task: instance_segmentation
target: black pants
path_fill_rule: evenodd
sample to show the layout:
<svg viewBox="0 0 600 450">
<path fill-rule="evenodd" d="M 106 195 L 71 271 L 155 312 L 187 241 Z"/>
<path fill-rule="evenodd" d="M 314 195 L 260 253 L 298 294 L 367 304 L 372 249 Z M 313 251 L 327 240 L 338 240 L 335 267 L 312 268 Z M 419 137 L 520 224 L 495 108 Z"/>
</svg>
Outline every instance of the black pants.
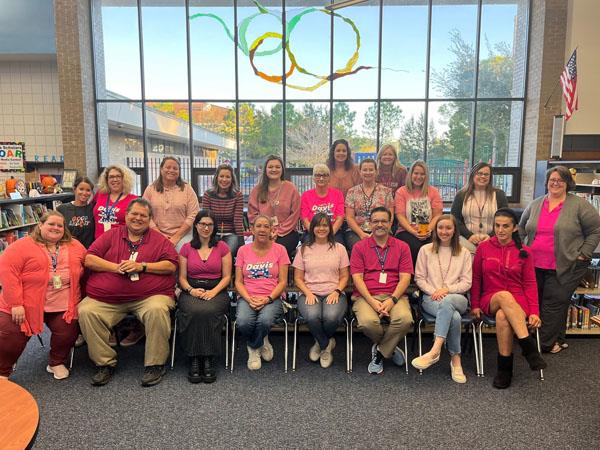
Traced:
<svg viewBox="0 0 600 450">
<path fill-rule="evenodd" d="M 183 347 L 187 356 L 215 356 L 220 354 L 222 342 L 221 336 L 224 323 L 224 315 L 229 312 L 230 302 L 229 294 L 224 290 L 211 300 L 205 300 L 194 297 L 185 292 L 181 293 L 178 300 L 177 323 Z"/>
<path fill-rule="evenodd" d="M 290 261 L 294 261 L 293 260 L 299 241 L 299 236 L 298 231 L 294 230 L 284 236 L 278 236 L 275 241 L 277 243 L 285 247 Z"/>
<path fill-rule="evenodd" d="M 418 254 L 422 246 L 426 244 L 431 243 L 431 237 L 424 240 L 420 240 L 410 233 L 406 231 L 400 231 L 395 237 L 405 242 L 409 245 L 413 264 L 413 268 L 415 267 Z"/>
<path fill-rule="evenodd" d="M 542 351 L 549 351 L 553 348 L 555 343 L 562 343 L 565 339 L 567 314 L 571 298 L 581 279 L 585 275 L 589 262 L 587 261 L 576 261 L 570 271 L 568 279 L 565 283 L 561 283 L 558 279 L 555 270 L 540 269 L 536 268 L 536 278 L 538 289 L 538 294 L 540 309 L 540 316 L 542 323 L 540 330 L 540 342 Z"/>
</svg>

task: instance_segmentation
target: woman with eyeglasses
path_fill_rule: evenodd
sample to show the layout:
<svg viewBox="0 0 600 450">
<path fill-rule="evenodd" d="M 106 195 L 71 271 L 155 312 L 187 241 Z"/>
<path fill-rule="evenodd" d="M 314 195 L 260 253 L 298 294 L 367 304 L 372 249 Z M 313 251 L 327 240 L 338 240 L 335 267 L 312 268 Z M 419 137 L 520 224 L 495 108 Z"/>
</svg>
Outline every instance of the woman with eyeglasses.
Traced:
<svg viewBox="0 0 600 450">
<path fill-rule="evenodd" d="M 185 182 L 181 177 L 180 163 L 177 158 L 170 156 L 165 156 L 161 162 L 159 175 L 153 184 L 149 185 L 144 192 L 143 197 L 151 204 L 153 213 L 150 226 L 158 231 L 164 236 L 178 249 L 192 238 L 190 231 L 194 220 L 199 210 L 198 197 L 190 184 Z"/>
<path fill-rule="evenodd" d="M 101 174 L 98 181 L 98 191 L 94 198 L 95 240 L 105 232 L 114 227 L 125 225 L 125 217 L 127 208 L 131 200 L 138 197 L 131 193 L 134 183 L 135 175 L 129 168 L 116 164 L 107 167 Z"/>
<path fill-rule="evenodd" d="M 361 240 L 371 236 L 370 214 L 372 209 L 378 207 L 382 206 L 388 209 L 393 217 L 394 211 L 394 203 L 391 189 L 377 182 L 378 169 L 376 161 L 370 158 L 366 158 L 361 161 L 359 165 L 359 170 L 362 182 L 358 185 L 351 188 L 348 192 L 345 199 L 346 217 L 349 229 L 345 232 L 346 247 L 350 253 L 354 245 Z"/>
<path fill-rule="evenodd" d="M 299 235 L 297 229 L 300 212 L 300 196 L 295 185 L 289 181 L 285 180 L 285 170 L 282 159 L 275 155 L 269 155 L 265 162 L 259 184 L 252 189 L 248 199 L 248 219 L 252 224 L 260 214 L 270 218 L 272 229 L 276 242 L 285 247 L 289 258 L 293 256 L 299 241 Z"/>
<path fill-rule="evenodd" d="M 191 383 L 211 383 L 216 381 L 216 366 L 213 359 L 221 352 L 221 334 L 226 314 L 229 309 L 230 299 L 226 289 L 231 280 L 232 268 L 232 256 L 226 242 L 217 240 L 217 230 L 215 216 L 211 211 L 202 208 L 196 216 L 193 223 L 193 240 L 183 245 L 179 255 L 179 284 L 181 291 L 177 304 L 178 310 L 177 315 L 178 327 L 186 354 L 190 360 L 188 378 Z"/>
<path fill-rule="evenodd" d="M 357 165 L 353 161 L 348 141 L 344 139 L 337 139 L 331 145 L 328 158 L 326 163 L 331 173 L 330 186 L 342 192 L 345 197 L 348 190 L 352 187 L 360 183 L 360 177 Z"/>
<path fill-rule="evenodd" d="M 570 193 L 576 185 L 569 170 L 563 166 L 554 166 L 546 172 L 546 182 L 547 194 L 532 201 L 525 210 L 520 221 L 520 231 L 525 242 L 531 247 L 536 274 L 539 295 L 542 324 L 540 335 L 542 351 L 553 353 L 558 353 L 569 346 L 565 343 L 566 319 L 572 295 L 586 272 L 593 254 L 600 241 L 600 217 L 597 210 L 585 199 Z"/>
<path fill-rule="evenodd" d="M 508 208 L 500 208 L 494 215 L 494 236 L 478 245 L 473 264 L 473 275 L 471 293 L 471 313 L 478 321 L 483 313 L 496 319 L 496 335 L 498 346 L 498 370 L 493 382 L 494 388 L 503 389 L 510 387 L 513 374 L 513 336 L 516 335 L 524 357 L 527 361 L 531 370 L 545 369 L 547 365 L 539 353 L 534 338 L 530 336 L 529 329 L 539 328 L 541 325 L 532 250 L 522 245 L 517 228 L 517 217 L 514 211 Z"/>
<path fill-rule="evenodd" d="M 500 208 L 508 206 L 506 195 L 501 189 L 495 188 L 492 184 L 492 178 L 493 174 L 491 165 L 481 161 L 473 167 L 469 175 L 467 185 L 457 192 L 452 204 L 451 212 L 457 220 L 460 234 L 460 243 L 473 254 L 480 243 L 490 238 L 493 234 L 493 218 L 496 211 Z"/>
<path fill-rule="evenodd" d="M 332 223 L 333 233 L 336 241 L 343 244 L 343 235 L 340 230 L 344 220 L 344 196 L 340 190 L 329 187 L 330 179 L 330 169 L 324 164 L 316 164 L 313 169 L 313 176 L 315 188 L 305 191 L 301 197 L 301 219 L 305 230 L 309 230 L 310 222 L 315 214 L 320 213 L 324 213 Z"/>
<path fill-rule="evenodd" d="M 211 210 L 215 216 L 217 233 L 217 237 L 226 242 L 230 249 L 233 257 L 235 257 L 239 246 L 243 244 L 243 235 L 244 231 L 243 220 L 243 193 L 239 190 L 236 177 L 232 166 L 228 164 L 221 164 L 217 168 L 212 181 L 212 189 L 205 191 L 202 200 L 202 208 Z"/>
<path fill-rule="evenodd" d="M 347 301 L 344 291 L 349 279 L 349 260 L 348 255 L 343 245 L 335 241 L 331 221 L 325 213 L 319 212 L 314 215 L 310 222 L 306 241 L 302 245 L 293 262 L 295 284 L 302 292 L 298 299 L 298 310 L 307 323 L 315 342 L 309 352 L 309 359 L 314 362 L 320 361 L 321 367 L 326 368 L 330 367 L 333 361 L 332 353 L 336 343 L 334 336 L 337 329 L 343 318 L 347 308 Z"/>
<path fill-rule="evenodd" d="M 395 209 L 398 226 L 396 237 L 409 245 L 414 266 L 420 249 L 424 245 L 431 242 L 431 232 L 438 217 L 442 214 L 443 205 L 439 190 L 429 184 L 428 168 L 425 162 L 417 159 L 411 166 L 408 175 L 406 185 L 398 189 L 395 196 Z"/>
</svg>

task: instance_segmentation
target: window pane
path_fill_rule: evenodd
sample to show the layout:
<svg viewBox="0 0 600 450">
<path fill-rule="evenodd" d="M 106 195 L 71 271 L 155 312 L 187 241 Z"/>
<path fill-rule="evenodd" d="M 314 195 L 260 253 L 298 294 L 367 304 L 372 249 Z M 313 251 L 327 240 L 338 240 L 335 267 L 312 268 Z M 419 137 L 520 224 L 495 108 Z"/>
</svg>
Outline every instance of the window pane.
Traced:
<svg viewBox="0 0 600 450">
<path fill-rule="evenodd" d="M 286 99 L 328 99 L 330 95 L 330 83 L 316 77 L 327 77 L 331 71 L 331 48 L 330 44 L 331 30 L 331 16 L 317 7 L 301 7 L 308 3 L 304 0 L 290 0 L 285 2 L 286 6 L 286 18 L 287 24 L 286 31 L 288 42 L 288 51 L 294 59 L 296 66 L 286 81 Z M 286 52 L 286 70 L 290 70 L 292 66 L 290 55 Z"/>
<path fill-rule="evenodd" d="M 191 181 L 191 168 L 189 152 L 189 120 L 188 103 L 157 103 L 147 103 L 145 110 L 147 131 L 146 135 L 147 143 L 148 166 L 147 171 L 148 183 L 152 183 L 158 177 L 160 172 L 159 167 L 162 160 L 165 156 L 174 156 L 180 161 L 181 171 L 181 177 L 186 181 Z"/>
<path fill-rule="evenodd" d="M 116 6 L 114 1 L 108 0 L 95 0 L 93 4 L 93 26 L 95 61 L 96 90 L 98 99 L 105 99 L 112 94 L 117 94 L 128 99 L 141 99 L 141 87 L 137 0 L 124 0 Z"/>
<path fill-rule="evenodd" d="M 333 88 L 334 98 L 339 99 L 354 99 L 377 98 L 378 76 L 377 72 L 379 47 L 378 35 L 379 25 L 379 2 L 374 0 L 355 6 L 348 7 L 335 11 L 334 22 L 334 73 L 343 75 L 334 80 Z M 358 56 L 357 60 L 353 64 L 353 59 Z"/>
<path fill-rule="evenodd" d="M 492 182 L 494 186 L 503 190 L 508 197 L 513 196 L 513 181 L 514 175 L 510 174 L 494 174 Z"/>
<path fill-rule="evenodd" d="M 197 102 L 192 104 L 192 113 L 194 156 L 194 168 L 215 168 L 222 163 L 228 163 L 235 167 L 237 166 L 236 155 L 236 131 L 235 108 L 233 103 L 207 103 Z"/>
<path fill-rule="evenodd" d="M 141 160 L 141 167 L 143 167 L 142 113 L 141 103 L 122 103 L 112 102 L 110 103 L 98 103 L 97 107 L 98 123 L 98 131 L 100 147 L 100 161 L 102 168 L 112 164 L 122 164 L 126 165 L 133 160 Z"/>
<path fill-rule="evenodd" d="M 519 101 L 512 102 L 500 101 L 486 101 L 477 103 L 477 124 L 475 138 L 475 161 L 486 161 L 495 166 L 518 167 L 519 163 L 521 127 L 523 113 L 523 103 Z"/>
<path fill-rule="evenodd" d="M 244 194 L 249 194 L 251 189 L 257 184 L 264 161 L 268 155 L 273 154 L 282 156 L 283 136 L 283 103 L 242 103 L 239 105 L 240 147 L 241 188 Z"/>
<path fill-rule="evenodd" d="M 191 0 L 190 5 L 190 38 L 192 97 L 196 99 L 235 99 L 235 46 L 233 42 L 234 22 L 233 1 L 220 2 L 219 6 L 207 6 L 205 0 Z"/>
<path fill-rule="evenodd" d="M 382 42 L 381 98 L 423 98 L 425 94 L 425 77 L 427 41 L 428 7 L 426 0 L 417 1 L 413 0 L 384 0 Z M 399 51 L 399 43 L 402 43 L 402 51 Z"/>
<path fill-rule="evenodd" d="M 327 158 L 329 147 L 329 103 L 289 103 L 286 109 L 286 143 L 287 167 L 306 167 L 311 168 L 317 163 L 324 163 Z"/>
<path fill-rule="evenodd" d="M 515 97 L 522 96 L 524 92 L 526 57 L 527 2 L 523 0 L 506 1 L 501 3 L 491 0 L 484 0 L 482 8 L 480 47 L 478 96 L 483 97 Z"/>
<path fill-rule="evenodd" d="M 424 121 L 424 102 L 395 102 L 391 103 L 383 102 L 382 105 L 380 135 L 380 148 L 389 143 L 397 149 L 399 161 L 408 168 L 416 159 L 423 159 L 424 151 L 425 132 Z"/>
<path fill-rule="evenodd" d="M 459 3 L 455 0 L 434 0 L 432 11 L 431 51 L 430 66 L 431 70 L 430 85 L 430 96 L 436 98 L 470 98 L 474 96 L 474 81 L 476 65 L 475 58 L 475 52 L 477 21 L 477 0 L 464 0 Z"/>
<path fill-rule="evenodd" d="M 239 35 L 238 60 L 239 97 L 243 99 L 262 100 L 280 100 L 283 95 L 282 81 L 283 71 L 282 48 L 282 34 L 283 28 L 281 16 L 282 10 L 280 1 L 273 1 L 265 4 L 261 11 L 252 0 L 239 0 L 238 5 L 238 31 Z M 273 32 L 274 36 L 266 35 Z"/>
<path fill-rule="evenodd" d="M 350 145 L 354 161 L 358 162 L 362 159 L 368 157 L 374 157 L 376 154 L 376 125 L 373 124 L 373 113 L 374 103 L 360 102 L 334 102 L 332 111 L 333 131 L 332 141 L 338 139 L 347 139 Z"/>
<path fill-rule="evenodd" d="M 145 87 L 145 99 L 188 99 L 186 23 L 185 1 L 181 0 L 164 0 L 160 3 L 149 0 L 142 0 L 142 19 Z"/>
</svg>

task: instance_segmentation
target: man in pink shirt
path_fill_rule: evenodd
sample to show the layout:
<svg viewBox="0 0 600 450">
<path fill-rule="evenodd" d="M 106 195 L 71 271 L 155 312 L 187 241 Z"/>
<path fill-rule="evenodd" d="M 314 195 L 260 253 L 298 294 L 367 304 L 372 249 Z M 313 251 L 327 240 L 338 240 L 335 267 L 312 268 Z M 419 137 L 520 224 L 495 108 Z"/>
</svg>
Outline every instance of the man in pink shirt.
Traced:
<svg viewBox="0 0 600 450">
<path fill-rule="evenodd" d="M 391 358 L 399 366 L 405 364 L 405 355 L 396 345 L 407 334 L 413 322 L 408 299 L 404 294 L 409 284 L 413 270 L 410 249 L 406 243 L 390 236 L 393 215 L 384 207 L 378 207 L 371 210 L 370 219 L 372 230 L 372 236 L 360 241 L 354 246 L 350 262 L 350 266 L 355 290 L 352 295 L 353 309 L 358 321 L 358 328 L 374 342 L 372 350 L 372 359 L 367 370 L 373 374 L 383 373 L 383 360 Z"/>
</svg>

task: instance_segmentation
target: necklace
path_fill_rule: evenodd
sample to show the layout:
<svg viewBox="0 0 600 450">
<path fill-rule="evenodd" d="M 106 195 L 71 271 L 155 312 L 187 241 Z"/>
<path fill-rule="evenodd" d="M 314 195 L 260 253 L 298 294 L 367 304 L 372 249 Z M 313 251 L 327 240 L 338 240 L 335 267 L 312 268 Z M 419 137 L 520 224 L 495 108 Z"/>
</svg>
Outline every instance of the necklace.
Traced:
<svg viewBox="0 0 600 450">
<path fill-rule="evenodd" d="M 474 190 L 473 194 L 473 198 L 477 206 L 477 208 L 479 212 L 479 230 L 482 231 L 483 229 L 483 213 L 485 206 L 487 202 L 487 195 L 485 195 L 483 205 L 480 205 L 479 201 L 477 198 L 476 192 Z"/>
<path fill-rule="evenodd" d="M 273 191 L 269 191 L 269 200 L 274 216 L 275 208 L 275 207 L 279 205 L 279 198 L 283 184 L 282 182 L 277 189 Z M 275 195 L 275 199 L 270 198 L 272 193 L 276 194 Z"/>
<path fill-rule="evenodd" d="M 444 273 L 441 262 L 440 257 L 440 252 L 441 248 L 438 248 L 438 252 L 436 253 L 439 271 L 440 271 L 440 275 L 442 279 L 442 288 L 448 287 L 446 285 L 446 279 L 450 270 L 452 261 L 452 254 L 450 254 L 450 258 L 449 258 L 447 267 L 445 273 Z"/>
</svg>

